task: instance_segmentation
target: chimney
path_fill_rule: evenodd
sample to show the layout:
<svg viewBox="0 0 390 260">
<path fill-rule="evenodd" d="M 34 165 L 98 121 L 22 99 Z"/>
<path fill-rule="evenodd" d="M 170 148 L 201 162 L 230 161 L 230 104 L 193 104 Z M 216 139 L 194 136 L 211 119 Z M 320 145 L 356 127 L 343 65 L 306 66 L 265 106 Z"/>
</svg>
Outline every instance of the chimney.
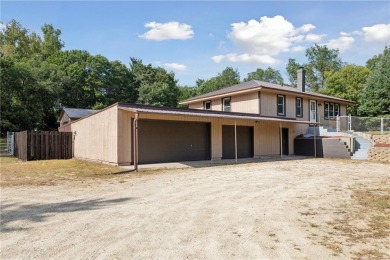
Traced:
<svg viewBox="0 0 390 260">
<path fill-rule="evenodd" d="M 305 92 L 305 71 L 303 67 L 299 67 L 299 69 L 297 71 L 297 89 L 302 92 Z"/>
</svg>

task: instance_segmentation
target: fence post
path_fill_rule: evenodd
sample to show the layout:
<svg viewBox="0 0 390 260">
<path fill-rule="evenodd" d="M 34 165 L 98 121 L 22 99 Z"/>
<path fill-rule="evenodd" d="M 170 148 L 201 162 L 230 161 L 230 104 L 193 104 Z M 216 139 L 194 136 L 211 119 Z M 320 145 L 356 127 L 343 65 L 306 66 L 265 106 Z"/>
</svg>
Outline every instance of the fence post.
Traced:
<svg viewBox="0 0 390 260">
<path fill-rule="evenodd" d="M 351 123 L 352 119 L 351 121 L 351 115 L 349 115 L 348 118 L 348 131 L 352 131 L 352 121 Z"/>
<path fill-rule="evenodd" d="M 341 116 L 337 115 L 336 120 L 336 131 L 339 132 L 340 130 L 340 117 Z"/>
<path fill-rule="evenodd" d="M 382 116 L 381 121 L 381 134 L 383 134 L 384 130 L 384 119 Z"/>
</svg>

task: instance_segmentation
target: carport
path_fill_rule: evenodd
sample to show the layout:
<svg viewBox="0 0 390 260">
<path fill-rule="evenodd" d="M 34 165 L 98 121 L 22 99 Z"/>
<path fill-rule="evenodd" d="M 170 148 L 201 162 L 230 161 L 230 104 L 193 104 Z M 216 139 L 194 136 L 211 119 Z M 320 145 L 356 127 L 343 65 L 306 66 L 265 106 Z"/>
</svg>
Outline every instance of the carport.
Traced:
<svg viewBox="0 0 390 260">
<path fill-rule="evenodd" d="M 155 163 L 187 161 L 208 160 L 212 159 L 211 155 L 216 146 L 221 147 L 221 155 L 220 159 L 229 159 L 250 158 L 254 156 L 254 135 L 253 124 L 264 122 L 279 123 L 280 150 L 282 151 L 282 128 L 285 123 L 304 124 L 313 124 L 313 122 L 301 121 L 296 120 L 270 117 L 263 117 L 256 114 L 190 109 L 184 109 L 139 105 L 122 103 L 118 103 L 118 109 L 131 112 L 132 137 L 131 144 L 131 155 L 134 166 L 134 170 L 138 170 L 138 163 Z M 215 124 L 219 124 L 221 128 L 219 133 L 214 128 Z M 252 122 L 248 125 L 237 125 L 237 122 Z M 220 143 L 215 141 L 216 132 L 221 141 Z M 229 122 L 229 124 L 224 124 L 220 122 Z"/>
</svg>

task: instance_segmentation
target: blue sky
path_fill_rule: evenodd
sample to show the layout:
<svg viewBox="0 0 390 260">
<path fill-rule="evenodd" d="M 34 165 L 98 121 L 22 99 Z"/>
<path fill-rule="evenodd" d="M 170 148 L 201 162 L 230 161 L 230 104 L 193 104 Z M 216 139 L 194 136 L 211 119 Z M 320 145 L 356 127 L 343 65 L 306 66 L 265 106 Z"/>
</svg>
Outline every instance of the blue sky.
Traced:
<svg viewBox="0 0 390 260">
<path fill-rule="evenodd" d="M 375 2 L 337 1 L 327 2 L 311 1 L 237 2 L 233 1 L 225 2 L 178 2 L 174 1 L 166 2 L 96 1 L 72 1 L 68 2 L 50 1 L 35 2 L 1 1 L 1 14 L 0 21 L 5 24 L 14 18 L 31 31 L 40 32 L 41 25 L 48 23 L 62 31 L 62 39 L 65 43 L 65 49 L 77 49 L 86 50 L 92 54 L 101 54 L 111 60 L 119 60 L 128 66 L 131 57 L 139 58 L 148 63 L 174 71 L 180 85 L 194 85 L 197 78 L 207 79 L 214 76 L 228 66 L 239 69 L 242 79 L 250 72 L 260 68 L 272 67 L 279 70 L 286 77 L 285 66 L 288 58 L 295 58 L 299 62 L 305 62 L 305 49 L 317 43 L 340 49 L 343 61 L 363 66 L 368 59 L 382 52 L 386 44 L 390 46 L 390 1 Z"/>
</svg>

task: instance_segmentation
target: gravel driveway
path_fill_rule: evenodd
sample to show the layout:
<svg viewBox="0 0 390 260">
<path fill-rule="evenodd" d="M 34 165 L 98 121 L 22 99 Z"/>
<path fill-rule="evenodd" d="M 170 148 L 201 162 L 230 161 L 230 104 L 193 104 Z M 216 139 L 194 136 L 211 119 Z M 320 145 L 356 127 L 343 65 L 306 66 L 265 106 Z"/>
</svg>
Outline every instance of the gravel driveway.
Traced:
<svg viewBox="0 0 390 260">
<path fill-rule="evenodd" d="M 63 259 L 127 258 L 146 259 L 154 258 L 167 259 L 233 259 L 298 259 L 349 258 L 358 252 L 374 249 L 387 254 L 386 242 L 388 238 L 355 243 L 335 233 L 333 237 L 328 234 L 333 228 L 326 224 L 346 213 L 346 208 L 351 202 L 351 194 L 356 187 L 374 188 L 380 183 L 389 184 L 390 164 L 339 160 L 307 159 L 287 161 L 254 163 L 224 166 L 163 170 L 156 174 L 147 174 L 137 177 L 127 175 L 115 176 L 110 179 L 63 183 L 55 186 L 22 186 L 1 188 L 1 211 L 0 258 L 46 259 L 50 258 Z M 340 250 L 332 249 L 332 242 L 341 246 Z"/>
</svg>

